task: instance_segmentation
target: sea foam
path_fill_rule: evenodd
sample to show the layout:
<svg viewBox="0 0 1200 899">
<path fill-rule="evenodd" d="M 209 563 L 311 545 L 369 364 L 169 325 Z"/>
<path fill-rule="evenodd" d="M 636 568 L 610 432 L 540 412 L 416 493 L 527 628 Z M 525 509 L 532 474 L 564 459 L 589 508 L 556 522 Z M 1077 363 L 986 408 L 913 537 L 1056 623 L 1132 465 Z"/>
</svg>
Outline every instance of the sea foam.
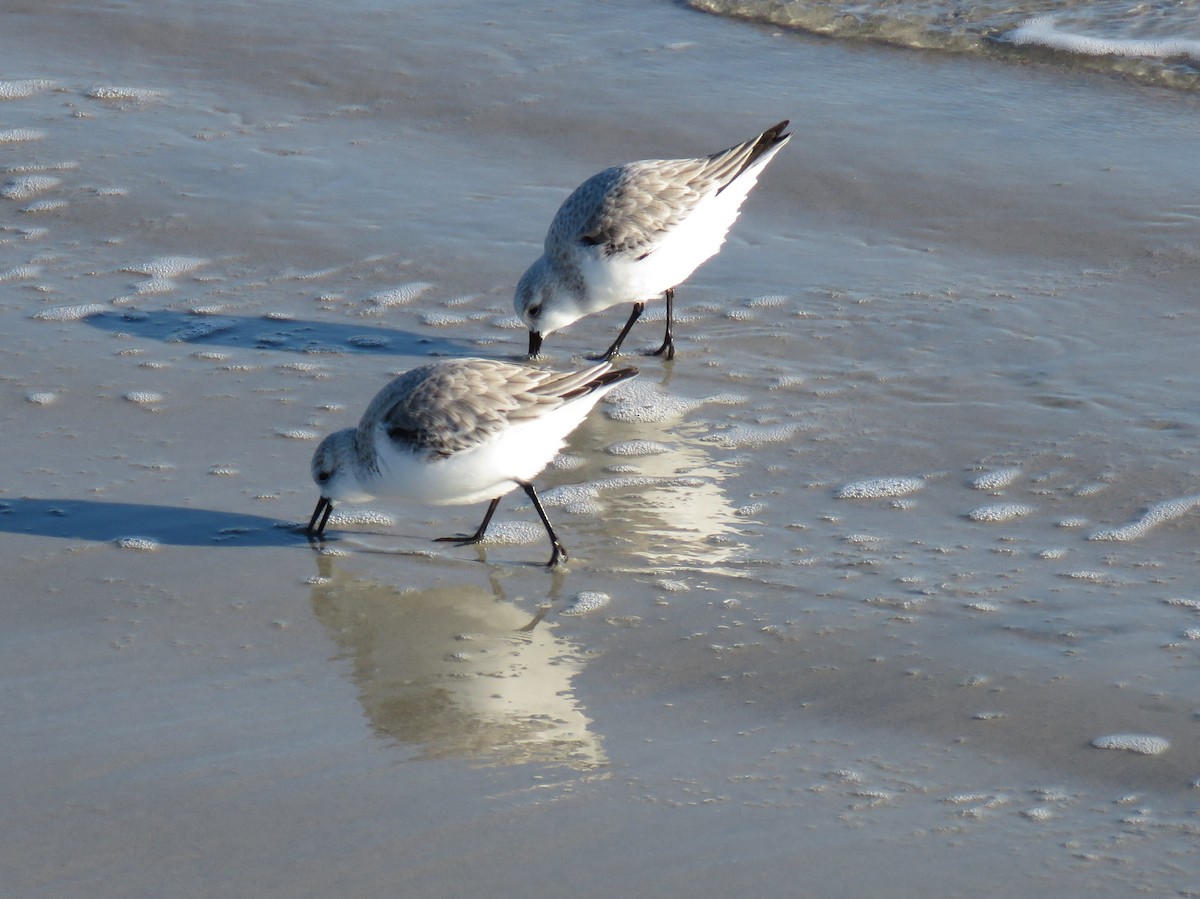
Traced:
<svg viewBox="0 0 1200 899">
<path fill-rule="evenodd" d="M 975 508 L 966 514 L 971 521 L 990 523 L 1000 523 L 1010 521 L 1033 513 L 1037 510 L 1029 505 L 1013 503 L 996 503 Z"/>
<path fill-rule="evenodd" d="M 1022 473 L 1020 468 L 1004 468 L 981 473 L 974 478 L 969 483 L 973 489 L 988 491 L 1001 490 L 1011 485 Z"/>
<path fill-rule="evenodd" d="M 409 304 L 433 287 L 431 283 L 418 281 L 405 284 L 395 288 L 377 292 L 370 295 L 368 299 L 374 304 L 381 307 L 386 307 Z"/>
<path fill-rule="evenodd" d="M 1143 515 L 1134 521 L 1119 527 L 1099 530 L 1089 535 L 1088 539 L 1094 541 L 1129 541 L 1139 539 L 1155 527 L 1166 522 L 1178 519 L 1200 504 L 1200 494 L 1164 501 L 1149 507 Z"/>
<path fill-rule="evenodd" d="M 1093 740 L 1092 744 L 1095 748 L 1125 751 L 1145 755 L 1155 755 L 1160 754 L 1169 748 L 1169 741 L 1163 737 L 1140 734 L 1113 734 L 1099 737 Z"/>
<path fill-rule="evenodd" d="M 43 139 L 47 133 L 38 129 L 20 128 L 0 130 L 0 143 L 12 143 L 34 141 Z"/>
<path fill-rule="evenodd" d="M 603 608 L 610 604 L 611 598 L 608 594 L 596 591 L 581 591 L 574 596 L 570 605 L 561 612 L 562 615 L 573 616 L 583 615 Z"/>
<path fill-rule="evenodd" d="M 26 98 L 55 86 L 53 81 L 42 79 L 23 79 L 19 80 L 0 80 L 0 100 L 6 100 Z"/>
<path fill-rule="evenodd" d="M 131 100 L 142 103 L 164 98 L 166 94 L 162 91 L 152 89 L 118 86 L 99 85 L 93 87 L 86 92 L 86 96 L 90 99 L 108 100 L 112 101 Z"/>
<path fill-rule="evenodd" d="M 1081 55 L 1161 58 L 1184 57 L 1200 60 L 1200 41 L 1180 38 L 1165 39 L 1099 38 L 1059 31 L 1055 29 L 1056 20 L 1050 16 L 1041 16 L 1027 20 L 1006 35 L 1007 41 L 1019 46 L 1039 46 Z"/>
<path fill-rule="evenodd" d="M 31 316 L 34 320 L 45 321 L 65 322 L 82 320 L 106 311 L 107 307 L 102 304 L 80 304 L 82 305 L 61 306 L 49 307 L 38 311 Z"/>
<path fill-rule="evenodd" d="M 870 499 L 906 496 L 919 490 L 925 485 L 922 478 L 898 476 L 900 477 L 881 477 L 865 479 L 845 484 L 835 492 L 834 497 L 840 499 Z"/>
<path fill-rule="evenodd" d="M 56 187 L 61 183 L 61 179 L 46 175 L 22 175 L 12 179 L 0 189 L 0 197 L 7 199 L 22 200 L 31 198 L 38 194 Z"/>
</svg>

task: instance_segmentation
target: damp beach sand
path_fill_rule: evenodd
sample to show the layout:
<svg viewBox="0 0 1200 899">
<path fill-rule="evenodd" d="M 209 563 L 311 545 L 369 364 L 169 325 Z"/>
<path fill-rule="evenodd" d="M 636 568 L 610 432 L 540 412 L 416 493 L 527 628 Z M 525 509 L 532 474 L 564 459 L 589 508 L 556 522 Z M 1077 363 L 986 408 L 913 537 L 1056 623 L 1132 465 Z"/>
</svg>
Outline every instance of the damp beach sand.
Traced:
<svg viewBox="0 0 1200 899">
<path fill-rule="evenodd" d="M 578 3 L 515 12 L 489 4 L 77 2 L 9 4 L 0 41 L 0 423 L 7 466 L 0 493 L 5 751 L 0 761 L 4 888 L 18 897 L 351 896 L 1081 896 L 1176 895 L 1195 888 L 1200 733 L 1194 680 L 1200 644 L 1200 396 L 1196 94 L 1046 63 L 935 55 L 812 38 L 659 2 Z M 320 438 L 352 423 L 393 374 L 442 356 L 521 357 L 526 339 L 511 293 L 567 192 L 607 164 L 708 153 L 788 117 L 796 137 L 763 174 L 722 250 L 677 290 L 676 361 L 632 357 L 656 346 L 660 328 L 638 325 L 624 347 L 643 374 L 610 393 L 539 480 L 538 492 L 572 554 L 561 572 L 541 566 L 543 532 L 531 505 L 506 501 L 481 547 L 453 547 L 428 538 L 473 529 L 478 509 L 371 503 L 343 519 L 321 555 L 298 532 L 316 500 L 307 465 Z M 547 362 L 564 370 L 608 341 L 628 311 L 611 309 L 555 334 Z"/>
</svg>

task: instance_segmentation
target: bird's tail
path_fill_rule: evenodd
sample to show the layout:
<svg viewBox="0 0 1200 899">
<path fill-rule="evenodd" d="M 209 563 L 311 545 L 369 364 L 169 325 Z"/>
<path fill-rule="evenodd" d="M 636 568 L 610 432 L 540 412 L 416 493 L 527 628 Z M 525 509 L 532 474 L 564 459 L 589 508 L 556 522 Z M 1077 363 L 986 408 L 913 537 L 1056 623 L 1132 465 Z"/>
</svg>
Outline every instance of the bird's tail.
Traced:
<svg viewBox="0 0 1200 899">
<path fill-rule="evenodd" d="M 715 165 L 727 167 L 727 171 L 719 175 L 722 185 L 718 190 L 718 194 L 765 156 L 769 158 L 790 140 L 791 132 L 784 132 L 790 121 L 785 119 L 763 132 L 755 138 L 721 152 L 714 154 L 710 157 Z"/>
<path fill-rule="evenodd" d="M 638 368 L 631 366 L 614 368 L 610 362 L 603 362 L 593 367 L 576 373 L 572 380 L 577 382 L 559 395 L 562 399 L 569 400 L 584 396 L 597 390 L 610 387 L 622 381 L 638 375 Z"/>
</svg>

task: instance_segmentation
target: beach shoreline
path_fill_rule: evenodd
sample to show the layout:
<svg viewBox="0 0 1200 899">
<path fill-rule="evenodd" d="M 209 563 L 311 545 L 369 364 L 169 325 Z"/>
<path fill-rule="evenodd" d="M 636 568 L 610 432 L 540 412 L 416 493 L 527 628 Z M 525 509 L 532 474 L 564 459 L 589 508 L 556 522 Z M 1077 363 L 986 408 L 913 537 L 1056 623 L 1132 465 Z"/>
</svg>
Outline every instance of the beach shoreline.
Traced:
<svg viewBox="0 0 1200 899">
<path fill-rule="evenodd" d="M 600 3 L 512 13 L 475 2 L 408 8 L 162 3 L 122 0 L 98 11 L 76 1 L 11 10 L 1 118 L 0 312 L 6 333 L 0 411 L 13 472 L 0 492 L 7 599 L 5 810 L 9 887 L 19 896 L 728 894 L 905 895 L 1124 895 L 1187 889 L 1200 750 L 1194 712 L 1197 437 L 1194 274 L 1200 241 L 1193 191 L 1196 98 L 1093 76 L 839 44 L 719 19 L 674 4 Z M 386 379 L 433 356 L 521 356 L 527 335 L 512 313 L 512 291 L 558 205 L 581 180 L 611 163 L 716 152 L 787 116 L 796 135 L 753 190 L 721 253 L 678 289 L 677 360 L 637 359 L 643 375 L 594 411 L 538 486 L 572 561 L 562 573 L 544 571 L 535 512 L 514 497 L 497 515 L 508 541 L 473 549 L 428 543 L 429 535 L 471 530 L 479 510 L 371 504 L 317 555 L 299 531 L 317 498 L 307 464 L 318 439 L 352 423 Z M 613 309 L 551 336 L 547 364 L 563 368 L 609 341 L 626 312 Z M 628 338 L 631 356 L 662 336 L 644 322 Z"/>
</svg>

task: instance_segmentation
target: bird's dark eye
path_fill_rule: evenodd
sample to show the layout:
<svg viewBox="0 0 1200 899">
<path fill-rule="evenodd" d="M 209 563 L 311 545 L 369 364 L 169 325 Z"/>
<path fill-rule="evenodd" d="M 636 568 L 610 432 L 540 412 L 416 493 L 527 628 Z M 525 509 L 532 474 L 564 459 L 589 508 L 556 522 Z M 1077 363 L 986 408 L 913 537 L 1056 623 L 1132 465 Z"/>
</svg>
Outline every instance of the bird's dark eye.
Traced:
<svg viewBox="0 0 1200 899">
<path fill-rule="evenodd" d="M 529 307 L 527 311 L 528 315 L 532 318 L 539 316 L 542 309 L 541 304 Z"/>
<path fill-rule="evenodd" d="M 318 473 L 317 478 L 318 482 L 322 484 L 326 483 L 330 478 L 333 472 L 326 471 L 322 471 Z"/>
</svg>

